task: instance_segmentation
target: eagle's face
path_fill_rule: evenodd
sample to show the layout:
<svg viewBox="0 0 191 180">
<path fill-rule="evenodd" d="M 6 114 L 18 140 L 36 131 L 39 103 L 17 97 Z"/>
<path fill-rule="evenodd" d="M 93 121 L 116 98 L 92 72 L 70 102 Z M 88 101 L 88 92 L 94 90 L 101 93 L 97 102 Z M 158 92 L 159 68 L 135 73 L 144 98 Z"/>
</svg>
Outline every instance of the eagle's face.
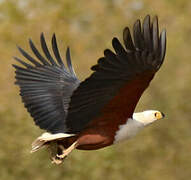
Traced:
<svg viewBox="0 0 191 180">
<path fill-rule="evenodd" d="M 136 113 L 133 114 L 133 119 L 135 119 L 135 120 L 140 122 L 144 124 L 144 125 L 148 125 L 152 123 L 157 120 L 159 120 L 165 117 L 165 116 L 162 112 L 155 110 L 149 110 L 145 111 Z"/>
</svg>

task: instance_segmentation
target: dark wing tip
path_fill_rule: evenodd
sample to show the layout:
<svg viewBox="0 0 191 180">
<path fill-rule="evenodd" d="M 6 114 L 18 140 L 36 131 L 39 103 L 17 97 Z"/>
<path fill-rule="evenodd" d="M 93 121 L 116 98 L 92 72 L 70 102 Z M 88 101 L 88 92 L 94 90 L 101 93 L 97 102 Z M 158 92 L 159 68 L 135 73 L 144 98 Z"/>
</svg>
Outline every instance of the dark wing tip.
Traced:
<svg viewBox="0 0 191 180">
<path fill-rule="evenodd" d="M 150 20 L 150 16 L 151 15 L 147 14 L 144 19 L 146 21 Z"/>
<path fill-rule="evenodd" d="M 150 31 L 150 15 L 148 15 L 144 18 L 143 23 L 143 33 L 145 31 L 146 33 L 149 29 Z"/>
<path fill-rule="evenodd" d="M 134 23 L 133 29 L 134 35 L 136 33 L 136 32 L 141 34 L 141 23 L 139 19 L 135 21 L 137 22 Z M 134 36 L 134 37 L 135 37 L 136 36 Z"/>
<path fill-rule="evenodd" d="M 126 53 L 135 53 L 137 56 L 139 52 L 140 53 L 141 57 L 138 57 L 138 61 L 143 61 L 145 62 L 139 64 L 151 65 L 153 69 L 157 70 L 161 66 L 165 56 L 166 48 L 166 31 L 164 30 L 162 31 L 160 37 L 159 35 L 159 31 L 158 18 L 156 15 L 152 18 L 152 22 L 151 20 L 151 16 L 150 15 L 146 15 L 142 22 L 138 19 L 134 24 L 133 29 L 133 34 L 132 36 L 129 27 L 125 27 L 123 31 L 123 39 L 126 50 Z M 124 54 L 124 50 L 121 44 L 115 36 L 112 41 L 112 45 L 117 55 L 122 55 L 121 58 Z"/>
<path fill-rule="evenodd" d="M 40 34 L 40 38 L 43 39 L 44 37 L 44 33 L 42 31 Z"/>
<path fill-rule="evenodd" d="M 64 67 L 64 64 L 59 52 L 58 45 L 57 47 L 57 42 L 55 33 L 53 33 L 52 39 L 51 43 L 52 41 L 52 48 L 54 55 L 56 58 L 56 59 L 60 66 Z"/>
<path fill-rule="evenodd" d="M 27 63 L 16 57 L 13 57 L 15 60 L 27 68 L 33 68 L 33 66 Z M 13 67 L 15 67 L 14 65 Z"/>
<path fill-rule="evenodd" d="M 41 64 L 32 57 L 24 50 L 20 47 L 21 46 L 16 45 L 20 53 L 27 59 L 36 66 L 40 66 L 43 64 Z"/>
<path fill-rule="evenodd" d="M 135 49 L 132 39 L 131 34 L 129 28 L 130 27 L 125 27 L 123 31 L 123 38 L 124 44 L 127 50 L 133 51 Z"/>
<path fill-rule="evenodd" d="M 160 66 L 161 66 L 164 60 L 166 52 L 166 29 L 163 29 L 160 36 L 160 45 L 161 47 L 160 60 L 161 61 Z"/>
<path fill-rule="evenodd" d="M 23 49 L 18 45 L 16 45 L 17 48 L 21 54 L 23 53 Z"/>
<path fill-rule="evenodd" d="M 75 76 L 76 76 L 76 75 L 73 68 L 71 60 L 70 49 L 68 45 L 66 52 L 66 55 L 67 65 L 70 72 L 72 74 Z"/>
<path fill-rule="evenodd" d="M 115 37 L 112 39 L 112 45 L 117 55 L 119 55 L 119 56 L 123 54 L 124 52 L 125 54 L 125 51 L 119 40 Z"/>
<path fill-rule="evenodd" d="M 57 34 L 53 33 L 52 38 L 52 42 L 56 42 L 54 43 L 57 45 L 56 35 Z"/>
<path fill-rule="evenodd" d="M 118 44 L 119 40 L 115 37 L 112 39 L 112 45 L 116 51 Z"/>
<path fill-rule="evenodd" d="M 140 19 L 137 19 L 134 24 L 133 29 L 139 28 L 140 30 L 141 23 Z"/>
<path fill-rule="evenodd" d="M 32 68 L 35 66 L 37 67 L 42 66 L 60 66 L 65 73 L 67 72 L 76 77 L 75 71 L 74 71 L 71 60 L 70 51 L 69 47 L 67 47 L 66 54 L 66 60 L 68 68 L 68 69 L 65 67 L 64 62 L 61 57 L 60 54 L 58 47 L 55 33 L 53 33 L 51 41 L 53 54 L 55 58 L 52 56 L 46 42 L 45 37 L 43 32 L 41 32 L 40 37 L 40 42 L 42 50 L 42 55 L 36 47 L 31 38 L 29 38 L 29 44 L 32 51 L 36 58 L 34 58 L 30 55 L 23 49 L 20 46 L 16 45 L 19 51 L 26 59 L 32 63 L 32 65 L 31 65 L 16 57 L 14 57 L 15 60 L 21 64 L 28 68 Z M 37 57 L 37 61 L 36 59 Z M 33 64 L 34 66 L 32 66 Z"/>
<path fill-rule="evenodd" d="M 145 24 L 145 26 L 151 25 L 150 24 L 150 20 L 151 18 L 149 14 L 148 15 L 147 14 L 143 20 L 143 28 Z"/>
<path fill-rule="evenodd" d="M 153 44 L 153 48 L 154 52 L 157 52 L 159 45 L 159 30 L 158 21 L 158 17 L 156 16 L 154 16 L 152 26 L 152 32 Z"/>
<path fill-rule="evenodd" d="M 145 43 L 144 45 L 144 40 L 141 28 L 141 21 L 138 19 L 134 24 L 133 29 L 134 43 L 136 48 L 138 48 L 140 50 L 144 49 Z"/>
<path fill-rule="evenodd" d="M 46 57 L 53 66 L 57 66 L 57 64 L 51 55 L 46 43 L 46 41 L 43 33 L 42 32 L 40 37 L 41 45 L 41 46 L 44 53 Z"/>
<path fill-rule="evenodd" d="M 133 35 L 132 37 L 128 27 L 125 27 L 123 31 L 123 38 L 124 44 L 127 50 L 128 54 L 129 50 L 134 52 L 137 51 L 142 51 L 141 57 L 142 61 L 146 61 L 144 63 L 152 65 L 152 69 L 153 68 L 157 71 L 163 63 L 166 51 L 166 30 L 162 30 L 162 31 L 159 36 L 159 31 L 158 16 L 155 15 L 152 19 L 152 21 L 151 22 L 151 17 L 150 15 L 146 15 L 142 22 L 138 19 L 134 24 L 133 29 Z M 114 37 L 113 42 L 115 45 L 117 41 Z"/>
<path fill-rule="evenodd" d="M 118 41 L 117 37 L 114 37 L 112 40 L 112 45 L 116 43 Z"/>
<path fill-rule="evenodd" d="M 43 63 L 41 64 L 48 65 L 49 65 L 48 61 L 44 58 L 35 46 L 32 40 L 31 39 L 30 37 L 29 39 L 29 44 L 31 49 L 34 54 L 40 61 L 41 62 Z"/>
<path fill-rule="evenodd" d="M 158 16 L 156 14 L 153 18 L 153 22 L 155 22 L 155 20 L 158 24 Z"/>
<path fill-rule="evenodd" d="M 144 18 L 143 23 L 143 31 L 144 41 L 146 46 L 149 51 L 153 50 L 152 49 L 152 43 L 151 38 L 152 40 L 151 33 L 151 28 L 150 19 L 150 15 L 148 15 Z"/>
</svg>

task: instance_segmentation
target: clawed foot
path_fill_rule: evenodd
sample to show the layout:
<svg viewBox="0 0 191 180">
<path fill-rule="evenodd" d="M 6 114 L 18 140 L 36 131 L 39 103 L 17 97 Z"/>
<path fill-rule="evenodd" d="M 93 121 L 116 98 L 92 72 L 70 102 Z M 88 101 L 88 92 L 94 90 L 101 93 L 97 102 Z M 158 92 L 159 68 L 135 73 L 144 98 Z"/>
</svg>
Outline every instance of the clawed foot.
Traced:
<svg viewBox="0 0 191 180">
<path fill-rule="evenodd" d="M 62 154 L 57 154 L 59 153 L 54 154 L 56 153 L 50 153 L 52 154 L 51 159 L 52 159 L 52 163 L 57 164 L 57 165 L 62 163 L 64 160 L 72 150 L 76 148 L 77 144 L 77 142 L 74 142 L 69 148 L 65 149 L 64 148 L 64 147 L 59 145 L 59 146 L 62 150 Z"/>
<path fill-rule="evenodd" d="M 63 163 L 64 158 L 60 158 L 56 156 L 51 158 L 52 162 L 51 160 L 52 164 L 57 164 L 58 165 L 62 163 Z"/>
<path fill-rule="evenodd" d="M 64 159 L 62 158 L 57 157 L 58 153 L 58 149 L 60 148 L 62 152 L 64 151 L 64 147 L 60 145 L 57 144 L 57 142 L 51 142 L 51 144 L 49 146 L 50 153 L 51 157 L 51 161 L 53 164 L 57 164 L 58 165 L 62 163 Z"/>
<path fill-rule="evenodd" d="M 59 165 L 60 164 L 62 163 L 67 156 L 68 155 L 63 154 L 59 155 L 58 153 L 57 155 L 51 158 L 52 159 L 52 163 L 55 164 Z"/>
</svg>

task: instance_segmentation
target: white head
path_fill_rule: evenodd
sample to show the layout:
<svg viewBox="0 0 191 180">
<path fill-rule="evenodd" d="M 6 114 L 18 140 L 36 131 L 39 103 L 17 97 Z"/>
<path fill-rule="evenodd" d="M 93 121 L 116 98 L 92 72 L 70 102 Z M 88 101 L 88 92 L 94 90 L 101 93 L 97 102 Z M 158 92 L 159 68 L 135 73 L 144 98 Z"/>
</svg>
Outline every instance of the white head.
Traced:
<svg viewBox="0 0 191 180">
<path fill-rule="evenodd" d="M 148 125 L 152 123 L 157 120 L 164 118 L 165 116 L 163 113 L 156 110 L 149 110 L 145 111 L 136 113 L 133 113 L 133 119 L 144 124 L 144 125 Z"/>
</svg>

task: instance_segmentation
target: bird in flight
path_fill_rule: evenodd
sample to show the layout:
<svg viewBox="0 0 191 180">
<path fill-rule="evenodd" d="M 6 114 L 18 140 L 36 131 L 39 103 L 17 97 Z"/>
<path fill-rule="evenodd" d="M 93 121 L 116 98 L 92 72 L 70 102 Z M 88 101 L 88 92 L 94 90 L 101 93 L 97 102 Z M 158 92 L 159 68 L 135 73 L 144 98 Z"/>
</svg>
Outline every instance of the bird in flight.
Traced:
<svg viewBox="0 0 191 180">
<path fill-rule="evenodd" d="M 130 138 L 137 134 L 141 129 L 157 120 L 161 119 L 165 116 L 162 112 L 155 110 L 148 110 L 141 112 L 134 112 L 136 106 L 142 94 L 149 85 L 155 74 L 160 68 L 164 60 L 166 49 L 166 32 L 164 29 L 159 35 L 158 19 L 156 15 L 151 22 L 149 14 L 144 19 L 141 26 L 141 21 L 137 20 L 133 27 L 132 36 L 128 27 L 124 28 L 123 33 L 123 45 L 117 38 L 113 38 L 112 43 L 114 50 L 106 49 L 103 57 L 99 58 L 97 64 L 91 67 L 93 72 L 88 78 L 81 82 L 77 77 L 72 66 L 69 47 L 66 51 L 66 64 L 60 55 L 58 48 L 55 33 L 52 37 L 52 55 L 48 49 L 43 33 L 40 37 L 41 47 L 44 54 L 41 54 L 30 38 L 29 44 L 34 56 L 34 58 L 18 46 L 20 52 L 28 62 L 17 57 L 15 58 L 22 66 L 14 64 L 16 83 L 20 88 L 20 93 L 23 103 L 34 120 L 35 124 L 46 131 L 33 142 L 31 152 L 35 152 L 46 145 L 50 151 L 52 162 L 58 164 L 62 163 L 65 158 L 73 149 L 86 150 L 96 150 L 122 141 Z"/>
</svg>

